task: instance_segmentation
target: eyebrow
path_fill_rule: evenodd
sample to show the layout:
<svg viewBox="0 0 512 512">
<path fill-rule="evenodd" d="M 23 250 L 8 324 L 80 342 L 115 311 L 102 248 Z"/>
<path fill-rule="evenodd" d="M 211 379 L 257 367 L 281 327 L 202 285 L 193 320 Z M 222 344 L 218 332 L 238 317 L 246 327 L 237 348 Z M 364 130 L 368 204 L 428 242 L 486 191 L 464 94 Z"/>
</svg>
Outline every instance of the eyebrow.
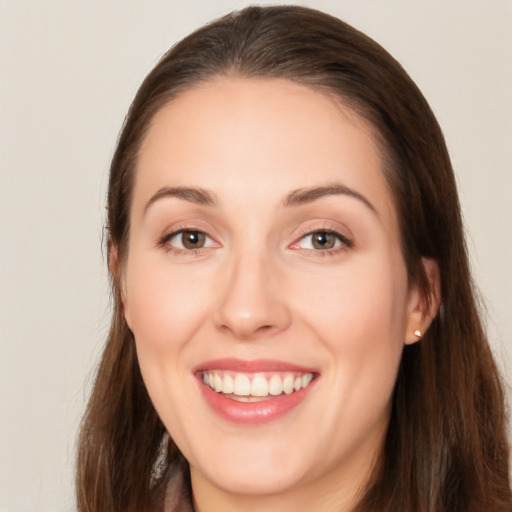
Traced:
<svg viewBox="0 0 512 512">
<path fill-rule="evenodd" d="M 204 189 L 192 187 L 162 187 L 153 195 L 145 205 L 144 212 L 146 212 L 151 205 L 157 201 L 163 198 L 173 197 L 197 204 L 208 206 L 214 206 L 218 204 L 218 200 L 214 194 Z"/>
<path fill-rule="evenodd" d="M 354 190 L 342 184 L 329 184 L 324 186 L 293 190 L 283 201 L 283 207 L 293 207 L 311 203 L 323 197 L 333 195 L 345 195 L 356 199 L 360 201 L 376 215 L 378 216 L 378 212 L 374 206 L 365 196 Z"/>
<path fill-rule="evenodd" d="M 282 203 L 285 208 L 295 207 L 311 203 L 323 197 L 333 195 L 345 195 L 357 199 L 378 216 L 378 212 L 371 202 L 366 197 L 344 185 L 340 184 L 328 184 L 328 185 L 295 190 L 288 194 Z M 213 193 L 204 189 L 192 187 L 161 187 L 150 199 L 145 205 L 144 212 L 154 203 L 162 198 L 173 197 L 193 203 L 208 206 L 216 206 L 218 202 L 216 195 Z"/>
</svg>

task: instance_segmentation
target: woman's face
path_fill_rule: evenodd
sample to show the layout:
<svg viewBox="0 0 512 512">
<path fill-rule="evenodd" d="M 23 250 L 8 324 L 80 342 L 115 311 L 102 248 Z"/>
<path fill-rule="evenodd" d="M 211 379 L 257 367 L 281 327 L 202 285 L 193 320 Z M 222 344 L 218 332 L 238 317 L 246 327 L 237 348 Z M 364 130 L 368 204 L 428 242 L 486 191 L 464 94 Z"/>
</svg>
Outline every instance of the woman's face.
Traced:
<svg viewBox="0 0 512 512">
<path fill-rule="evenodd" d="M 382 171 L 382 160 L 369 127 L 360 118 L 328 96 L 290 81 L 220 78 L 185 92 L 157 112 L 140 150 L 134 187 L 128 252 L 123 271 L 123 290 L 126 320 L 134 334 L 142 374 L 150 396 L 167 429 L 191 465 L 193 485 L 202 482 L 229 493 L 265 494 L 312 489 L 334 481 L 356 486 L 365 478 L 384 437 L 390 415 L 390 400 L 404 343 L 412 342 L 419 323 L 419 296 L 409 284 L 401 251 L 395 211 Z"/>
</svg>

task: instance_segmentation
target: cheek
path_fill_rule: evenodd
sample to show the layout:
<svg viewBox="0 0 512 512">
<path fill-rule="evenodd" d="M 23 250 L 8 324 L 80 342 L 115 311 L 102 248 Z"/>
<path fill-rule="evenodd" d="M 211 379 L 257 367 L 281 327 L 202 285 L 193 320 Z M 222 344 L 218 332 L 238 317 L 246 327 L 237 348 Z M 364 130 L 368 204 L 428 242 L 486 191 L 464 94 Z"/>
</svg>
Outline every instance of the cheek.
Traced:
<svg viewBox="0 0 512 512">
<path fill-rule="evenodd" d="M 295 299 L 295 306 L 315 329 L 319 329 L 327 340 L 339 340 L 334 346 L 358 348 L 369 345 L 379 344 L 379 340 L 395 339 L 402 344 L 405 325 L 407 298 L 407 277 L 402 265 L 394 262 L 394 257 L 383 260 L 375 258 L 367 258 L 352 264 L 332 271 L 324 276 L 298 276 L 295 288 L 289 295 Z"/>
<path fill-rule="evenodd" d="M 319 340 L 320 347 L 331 361 L 332 373 L 327 376 L 331 380 L 330 385 L 345 404 L 351 403 L 355 409 L 360 404 L 374 404 L 376 408 L 381 407 L 388 401 L 393 389 L 402 352 L 406 321 L 407 293 L 407 277 L 402 265 L 391 260 L 363 260 L 360 265 L 352 265 L 333 274 L 327 279 L 317 281 L 317 286 L 309 286 L 305 282 L 291 295 L 297 298 L 296 307 L 300 312 L 304 328 Z"/>
<path fill-rule="evenodd" d="M 208 281 L 199 273 L 177 267 L 173 267 L 157 259 L 147 261 L 134 255 L 128 263 L 126 271 L 126 286 L 125 313 L 126 319 L 139 345 L 154 349 L 165 350 L 174 349 L 180 344 L 180 340 L 190 338 L 200 324 L 203 317 L 209 295 Z"/>
<path fill-rule="evenodd" d="M 402 352 L 404 301 L 393 297 L 394 282 L 376 268 L 363 274 L 353 273 L 345 276 L 323 293 L 317 293 L 309 298 L 308 315 L 304 314 L 308 329 L 315 332 L 326 357 L 331 363 L 326 366 L 329 370 L 324 376 L 329 394 L 329 407 L 325 407 L 317 412 L 327 424 L 336 425 L 336 430 L 345 434 L 331 440 L 333 453 L 345 453 L 373 439 L 376 447 L 387 428 L 392 396 Z"/>
<path fill-rule="evenodd" d="M 125 277 L 126 281 L 125 313 L 128 324 L 134 335 L 138 360 L 144 382 L 153 403 L 161 418 L 165 419 L 166 427 L 176 430 L 174 423 L 176 415 L 173 411 L 177 408 L 181 411 L 179 418 L 188 421 L 189 412 L 180 405 L 184 401 L 183 383 L 190 381 L 190 361 L 193 348 L 189 342 L 204 322 L 210 293 L 208 282 L 199 272 L 195 272 L 176 266 L 171 266 L 163 259 L 134 254 L 127 262 Z"/>
<path fill-rule="evenodd" d="M 175 425 L 175 411 L 179 410 L 180 424 L 192 421 L 192 414 L 183 405 L 189 397 L 183 387 L 183 382 L 188 382 L 191 377 L 189 370 L 190 348 L 188 342 L 201 325 L 205 315 L 208 290 L 203 276 L 166 263 L 165 258 L 157 258 L 134 252 L 129 257 L 125 271 L 125 314 L 127 322 L 134 335 L 138 359 L 142 375 L 153 404 L 168 428 L 177 432 L 181 427 Z"/>
</svg>

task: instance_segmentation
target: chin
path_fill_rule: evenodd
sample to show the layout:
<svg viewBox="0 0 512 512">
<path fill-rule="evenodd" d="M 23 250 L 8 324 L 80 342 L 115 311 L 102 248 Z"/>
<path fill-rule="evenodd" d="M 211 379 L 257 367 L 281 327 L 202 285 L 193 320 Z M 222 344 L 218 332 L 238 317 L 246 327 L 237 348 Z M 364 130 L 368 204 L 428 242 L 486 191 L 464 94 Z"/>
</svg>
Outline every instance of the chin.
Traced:
<svg viewBox="0 0 512 512">
<path fill-rule="evenodd" d="M 286 468 L 273 466 L 266 466 L 259 464 L 255 465 L 251 464 L 251 467 L 246 466 L 242 468 L 238 467 L 229 468 L 223 467 L 209 468 L 204 472 L 198 469 L 197 471 L 215 487 L 227 493 L 235 495 L 252 495 L 256 496 L 284 494 L 289 490 L 301 485 L 304 480 L 304 475 L 300 475 L 295 471 L 288 471 Z"/>
</svg>

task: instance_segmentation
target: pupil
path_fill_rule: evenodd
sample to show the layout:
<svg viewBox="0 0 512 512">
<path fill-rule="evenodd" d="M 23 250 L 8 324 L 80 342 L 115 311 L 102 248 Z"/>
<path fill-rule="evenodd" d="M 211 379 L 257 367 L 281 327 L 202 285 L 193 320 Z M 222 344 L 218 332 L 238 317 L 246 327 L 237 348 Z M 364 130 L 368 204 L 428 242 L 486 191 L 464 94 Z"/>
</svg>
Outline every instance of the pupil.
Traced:
<svg viewBox="0 0 512 512">
<path fill-rule="evenodd" d="M 313 238 L 313 246 L 318 249 L 329 249 L 334 247 L 335 240 L 334 236 L 330 233 L 323 232 L 321 233 L 316 233 Z"/>
<path fill-rule="evenodd" d="M 190 249 L 200 247 L 202 247 L 204 244 L 205 235 L 202 233 L 194 231 L 183 232 L 183 239 L 182 237 L 184 247 Z"/>
</svg>

